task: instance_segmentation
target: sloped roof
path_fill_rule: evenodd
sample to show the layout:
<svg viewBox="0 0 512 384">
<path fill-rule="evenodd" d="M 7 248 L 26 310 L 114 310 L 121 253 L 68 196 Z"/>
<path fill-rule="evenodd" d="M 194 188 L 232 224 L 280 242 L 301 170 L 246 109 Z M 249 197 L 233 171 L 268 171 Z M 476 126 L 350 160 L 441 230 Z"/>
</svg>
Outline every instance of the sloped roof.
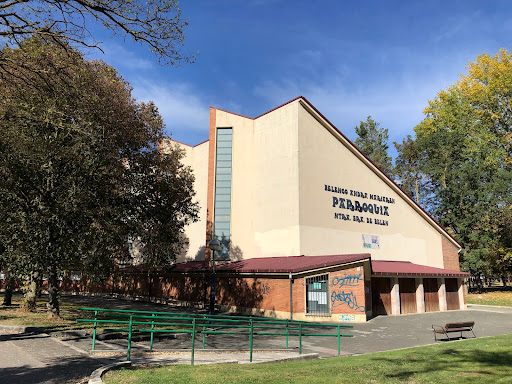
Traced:
<svg viewBox="0 0 512 384">
<path fill-rule="evenodd" d="M 298 256 L 278 257 L 256 258 L 233 262 L 218 266 L 217 270 L 223 272 L 250 273 L 295 273 L 339 265 L 371 258 L 369 253 L 361 254 L 334 255 L 314 256 Z"/>
<path fill-rule="evenodd" d="M 372 260 L 371 264 L 373 273 L 373 275 L 398 276 L 412 275 L 417 276 L 436 276 L 469 277 L 472 276 L 468 273 L 426 266 L 415 264 L 411 262 L 397 261 L 382 261 Z"/>
<path fill-rule="evenodd" d="M 323 120 L 327 126 L 331 127 L 353 153 L 357 156 L 371 168 L 374 167 L 374 172 L 381 177 L 382 180 L 397 193 L 411 206 L 431 224 L 436 229 L 457 247 L 462 248 L 462 245 L 436 220 L 422 207 L 416 201 L 403 191 L 401 187 L 378 166 L 335 126 L 310 102 L 304 96 L 299 96 L 258 116 L 253 118 L 229 111 L 220 108 L 210 107 L 210 108 L 246 118 L 251 120 L 255 120 L 270 113 L 296 101 L 298 101 L 308 112 L 314 116 L 315 114 Z"/>
</svg>

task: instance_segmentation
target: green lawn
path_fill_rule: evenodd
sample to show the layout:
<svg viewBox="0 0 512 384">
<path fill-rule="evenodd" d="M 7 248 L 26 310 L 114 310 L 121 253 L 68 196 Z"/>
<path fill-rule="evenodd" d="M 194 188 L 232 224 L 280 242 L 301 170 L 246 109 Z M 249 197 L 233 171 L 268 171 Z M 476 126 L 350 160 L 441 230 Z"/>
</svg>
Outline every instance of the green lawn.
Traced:
<svg viewBox="0 0 512 384">
<path fill-rule="evenodd" d="M 37 308 L 36 312 L 25 312 L 19 310 L 22 299 L 21 295 L 15 295 L 12 301 L 13 305 L 8 307 L 0 305 L 0 325 L 6 325 L 25 326 L 45 328 L 47 332 L 77 329 L 84 329 L 93 328 L 93 323 L 77 323 L 76 319 L 86 316 L 90 317 L 92 315 L 76 309 L 82 305 L 61 300 L 60 306 L 61 318 L 51 319 L 47 318 L 46 308 L 47 298 L 42 298 L 37 300 Z M 3 295 L 0 295 L 0 304 L 3 300 Z"/>
<path fill-rule="evenodd" d="M 269 364 L 239 365 L 234 364 L 194 366 L 178 365 L 155 368 L 129 369 L 108 372 L 103 378 L 104 382 L 109 384 L 154 383 L 309 383 L 407 383 L 411 384 L 424 383 L 510 383 L 512 379 L 512 335 L 438 343 L 439 344 L 402 350 L 358 356 L 352 356 L 319 360 Z"/>
<path fill-rule="evenodd" d="M 496 291 L 494 292 L 473 293 L 467 294 L 467 303 L 470 304 L 493 305 L 500 306 L 512 306 L 512 291 Z"/>
</svg>

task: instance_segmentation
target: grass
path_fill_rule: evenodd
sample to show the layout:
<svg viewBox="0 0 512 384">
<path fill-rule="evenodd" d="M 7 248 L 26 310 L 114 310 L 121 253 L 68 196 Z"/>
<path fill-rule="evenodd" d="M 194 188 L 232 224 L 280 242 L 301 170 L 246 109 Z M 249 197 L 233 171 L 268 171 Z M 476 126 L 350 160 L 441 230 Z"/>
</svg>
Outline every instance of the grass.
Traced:
<svg viewBox="0 0 512 384">
<path fill-rule="evenodd" d="M 22 300 L 22 295 L 14 295 L 12 302 L 12 306 L 6 307 L 0 305 L 0 325 L 10 325 L 32 327 L 39 327 L 44 328 L 46 332 L 81 329 L 93 329 L 93 323 L 77 323 L 76 318 L 83 318 L 87 315 L 82 311 L 78 311 L 79 304 L 68 302 L 61 299 L 60 308 L 61 318 L 47 319 L 46 307 L 47 299 L 43 298 L 37 300 L 37 305 L 36 312 L 30 312 L 20 311 L 20 307 Z M 3 301 L 3 294 L 0 298 Z"/>
<path fill-rule="evenodd" d="M 134 368 L 108 372 L 103 378 L 104 382 L 110 384 L 121 383 L 125 384 L 178 383 L 292 383 L 300 382 L 309 383 L 407 383 L 411 384 L 428 383 L 510 383 L 512 375 L 512 335 L 501 336 L 442 343 L 428 346 L 357 356 L 308 361 L 269 364 L 241 365 L 226 364 L 197 366 L 179 365 L 151 368 Z"/>
<path fill-rule="evenodd" d="M 512 291 L 492 291 L 494 292 L 471 293 L 467 295 L 467 303 L 470 304 L 493 305 L 500 306 L 512 306 Z"/>
</svg>

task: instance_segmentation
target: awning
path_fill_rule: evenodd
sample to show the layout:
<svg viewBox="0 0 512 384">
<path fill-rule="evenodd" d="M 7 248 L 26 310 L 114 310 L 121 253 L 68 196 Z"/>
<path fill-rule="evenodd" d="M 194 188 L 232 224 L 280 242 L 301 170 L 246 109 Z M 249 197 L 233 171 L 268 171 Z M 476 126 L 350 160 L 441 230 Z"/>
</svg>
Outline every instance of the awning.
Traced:
<svg viewBox="0 0 512 384">
<path fill-rule="evenodd" d="M 377 276 L 421 276 L 444 277 L 470 277 L 471 274 L 464 272 L 444 269 L 431 267 L 412 263 L 413 262 L 397 261 L 382 261 L 372 260 L 371 264 L 372 268 L 372 275 Z"/>
<path fill-rule="evenodd" d="M 361 254 L 332 255 L 316 256 L 297 256 L 277 257 L 255 258 L 232 262 L 218 266 L 217 270 L 221 272 L 246 273 L 295 273 L 335 266 L 368 259 L 372 256 L 366 252 Z"/>
</svg>

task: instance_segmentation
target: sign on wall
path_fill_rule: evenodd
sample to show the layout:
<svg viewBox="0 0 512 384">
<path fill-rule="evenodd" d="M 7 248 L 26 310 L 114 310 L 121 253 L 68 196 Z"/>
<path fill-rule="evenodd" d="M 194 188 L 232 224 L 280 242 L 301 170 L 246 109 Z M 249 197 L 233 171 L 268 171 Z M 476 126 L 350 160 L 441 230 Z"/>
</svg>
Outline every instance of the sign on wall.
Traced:
<svg viewBox="0 0 512 384">
<path fill-rule="evenodd" d="M 363 234 L 362 237 L 363 243 L 363 247 L 365 248 L 374 249 L 378 249 L 380 248 L 379 241 L 379 237 L 375 235 L 365 234 Z"/>
<path fill-rule="evenodd" d="M 382 195 L 359 191 L 351 189 L 332 186 L 325 184 L 323 190 L 331 194 L 331 198 L 330 202 L 335 210 L 334 215 L 334 219 L 339 220 L 383 226 L 389 226 L 390 206 L 395 204 L 395 199 Z"/>
</svg>

